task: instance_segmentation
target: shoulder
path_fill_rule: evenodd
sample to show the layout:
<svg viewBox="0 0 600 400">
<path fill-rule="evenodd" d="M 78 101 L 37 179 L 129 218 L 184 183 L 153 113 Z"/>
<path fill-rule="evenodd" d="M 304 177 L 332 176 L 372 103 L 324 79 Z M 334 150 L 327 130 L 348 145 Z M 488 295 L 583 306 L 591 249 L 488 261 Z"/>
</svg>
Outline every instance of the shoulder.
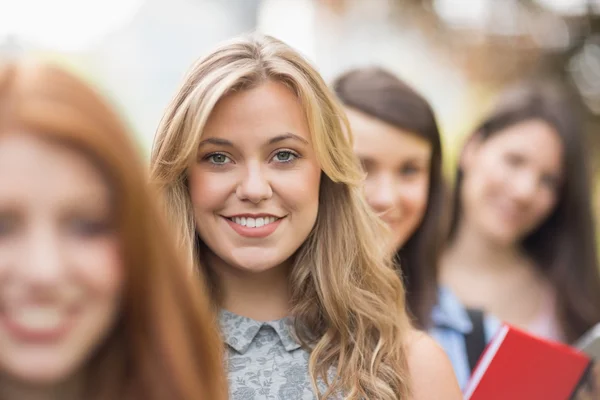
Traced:
<svg viewBox="0 0 600 400">
<path fill-rule="evenodd" d="M 458 335 L 463 336 L 471 332 L 473 326 L 474 320 L 472 319 L 473 315 L 478 315 L 472 311 L 482 311 L 484 336 L 486 343 L 490 341 L 498 330 L 503 326 L 502 321 L 490 314 L 478 309 L 470 309 L 466 308 L 448 287 L 441 286 L 438 291 L 438 302 L 432 311 L 432 317 L 433 325 L 430 330 L 430 333 L 443 333 L 447 335 L 450 332 Z"/>
<path fill-rule="evenodd" d="M 429 336 L 423 332 L 415 330 L 411 330 L 407 336 L 405 343 L 411 380 L 412 392 L 413 393 L 412 400 L 435 400 L 443 398 L 450 400 L 460 400 L 462 397 L 452 366 L 447 356 L 441 347 Z"/>
</svg>

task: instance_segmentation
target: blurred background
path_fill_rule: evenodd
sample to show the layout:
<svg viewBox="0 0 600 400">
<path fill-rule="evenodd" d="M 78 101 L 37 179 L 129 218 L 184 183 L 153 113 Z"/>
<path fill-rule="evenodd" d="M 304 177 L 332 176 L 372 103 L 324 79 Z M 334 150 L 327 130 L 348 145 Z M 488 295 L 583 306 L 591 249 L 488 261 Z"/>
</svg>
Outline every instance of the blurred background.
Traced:
<svg viewBox="0 0 600 400">
<path fill-rule="evenodd" d="M 493 97 L 503 86 L 528 76 L 551 76 L 568 84 L 580 101 L 578 106 L 585 118 L 590 148 L 596 153 L 600 148 L 600 136 L 596 133 L 600 125 L 600 0 L 0 0 L 0 55 L 8 57 L 25 53 L 60 62 L 84 75 L 111 98 L 138 137 L 141 148 L 148 155 L 156 127 L 163 111 L 191 63 L 217 43 L 239 33 L 257 30 L 276 36 L 298 49 L 317 66 L 326 80 L 330 81 L 339 73 L 351 67 L 376 64 L 385 66 L 420 90 L 435 107 L 444 138 L 446 170 L 450 173 L 463 140 L 488 108 Z"/>
</svg>

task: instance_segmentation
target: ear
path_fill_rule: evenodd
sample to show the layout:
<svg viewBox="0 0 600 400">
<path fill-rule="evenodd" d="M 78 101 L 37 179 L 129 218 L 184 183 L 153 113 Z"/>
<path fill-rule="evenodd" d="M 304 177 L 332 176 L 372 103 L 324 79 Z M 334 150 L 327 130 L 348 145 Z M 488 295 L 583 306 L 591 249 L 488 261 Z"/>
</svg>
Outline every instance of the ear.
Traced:
<svg viewBox="0 0 600 400">
<path fill-rule="evenodd" d="M 468 170 L 472 164 L 476 153 L 481 145 L 483 139 L 480 133 L 476 132 L 468 138 L 466 142 L 463 147 L 459 160 L 459 168 L 463 171 Z"/>
</svg>

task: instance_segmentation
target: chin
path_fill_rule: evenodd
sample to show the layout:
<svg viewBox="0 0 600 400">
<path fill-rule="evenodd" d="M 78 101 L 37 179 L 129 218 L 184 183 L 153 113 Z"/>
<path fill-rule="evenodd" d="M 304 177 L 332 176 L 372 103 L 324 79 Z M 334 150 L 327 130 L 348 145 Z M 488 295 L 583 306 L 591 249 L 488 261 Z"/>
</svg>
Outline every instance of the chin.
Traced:
<svg viewBox="0 0 600 400">
<path fill-rule="evenodd" d="M 31 360 L 34 362 L 21 363 L 13 368 L 9 367 L 7 372 L 15 378 L 23 382 L 27 382 L 28 384 L 44 386 L 47 385 L 53 385 L 68 379 L 75 371 L 75 366 L 65 364 L 63 359 L 58 362 L 50 362 L 50 360 L 41 360 Z"/>
<path fill-rule="evenodd" d="M 286 256 L 282 255 L 277 251 L 261 248 L 239 248 L 231 251 L 231 256 L 224 259 L 224 261 L 237 269 L 252 273 L 260 273 L 275 269 L 284 264 L 290 259 L 290 256 Z"/>
<path fill-rule="evenodd" d="M 479 234 L 483 235 L 483 237 L 490 241 L 503 246 L 510 245 L 519 240 L 521 230 L 515 224 L 507 222 L 506 220 L 497 218 L 490 218 L 479 222 L 478 227 Z"/>
<path fill-rule="evenodd" d="M 245 272 L 251 274 L 260 274 L 277 269 L 281 264 L 267 264 L 256 262 L 258 263 L 247 263 L 244 265 L 236 265 L 237 269 Z"/>
<path fill-rule="evenodd" d="M 514 229 L 507 229 L 501 230 L 496 227 L 496 229 L 488 231 L 488 237 L 498 244 L 504 246 L 509 246 L 519 241 L 521 237 Z"/>
</svg>

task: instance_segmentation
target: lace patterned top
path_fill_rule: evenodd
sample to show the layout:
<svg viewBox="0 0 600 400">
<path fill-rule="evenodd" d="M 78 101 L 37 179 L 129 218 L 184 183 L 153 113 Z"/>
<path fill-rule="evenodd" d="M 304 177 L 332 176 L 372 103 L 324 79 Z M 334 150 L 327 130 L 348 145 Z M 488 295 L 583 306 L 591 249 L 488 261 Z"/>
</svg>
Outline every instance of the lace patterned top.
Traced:
<svg viewBox="0 0 600 400">
<path fill-rule="evenodd" d="M 222 335 L 227 346 L 228 354 L 227 362 L 230 400 L 316 400 L 316 396 L 313 391 L 308 371 L 309 353 L 298 344 L 292 334 L 292 324 L 289 318 L 268 322 L 260 322 L 221 309 L 220 316 L 220 322 Z"/>
</svg>

